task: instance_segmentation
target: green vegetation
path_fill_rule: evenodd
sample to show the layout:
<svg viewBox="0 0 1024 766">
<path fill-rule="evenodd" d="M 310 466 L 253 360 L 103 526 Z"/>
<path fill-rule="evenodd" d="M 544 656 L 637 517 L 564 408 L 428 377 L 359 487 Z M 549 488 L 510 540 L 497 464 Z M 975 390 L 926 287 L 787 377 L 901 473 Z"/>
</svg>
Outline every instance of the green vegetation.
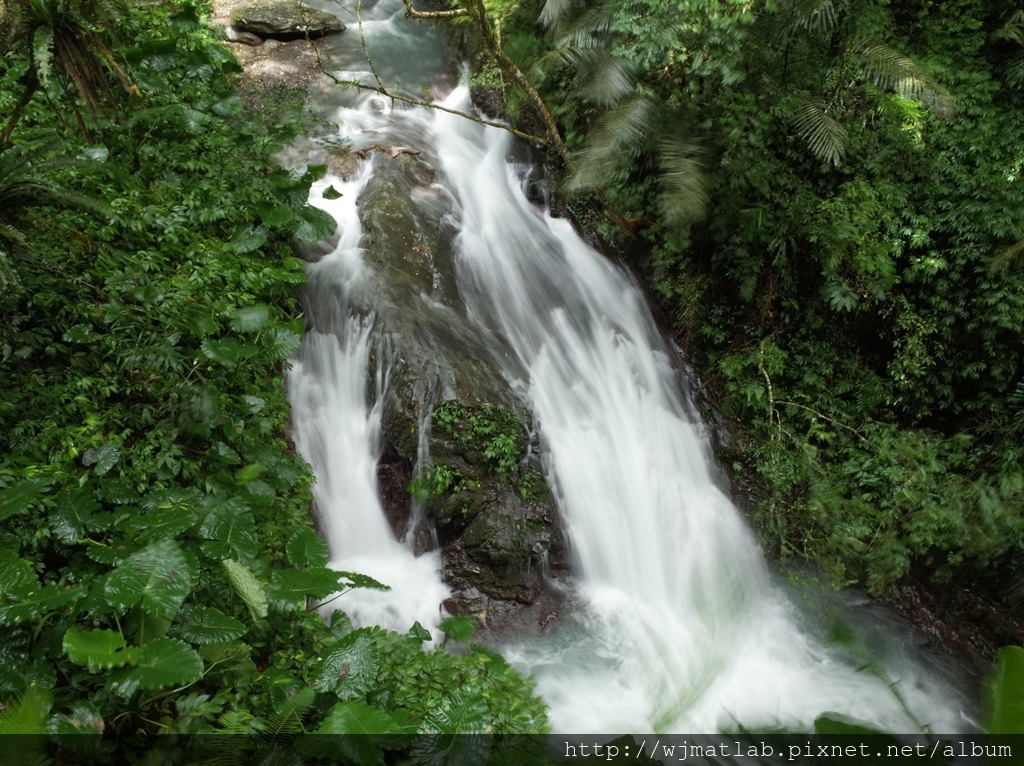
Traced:
<svg viewBox="0 0 1024 766">
<path fill-rule="evenodd" d="M 501 405 L 479 402 L 471 404 L 456 400 L 448 400 L 437 405 L 431 415 L 431 421 L 439 436 L 450 441 L 453 452 L 468 469 L 481 468 L 502 482 L 511 482 L 518 472 L 523 453 L 523 428 L 514 412 Z M 479 477 L 471 476 L 472 470 L 462 470 L 453 464 L 442 463 L 422 470 L 414 477 L 408 488 L 416 501 L 423 503 L 439 499 L 449 492 L 458 492 L 480 486 Z M 524 486 L 535 493 L 544 482 L 542 474 L 537 473 Z"/>
<path fill-rule="evenodd" d="M 293 248 L 333 234 L 335 221 L 306 202 L 309 186 L 326 169 L 314 166 L 301 176 L 270 168 L 270 154 L 304 127 L 300 94 L 283 94 L 288 108 L 259 113 L 247 110 L 232 88 L 238 65 L 201 22 L 201 9 L 182 3 L 101 2 L 108 15 L 84 0 L 34 0 L 5 6 L 0 33 L 12 46 L 0 62 L 0 111 L 11 115 L 0 151 L 0 522 L 0 732 L 105 732 L 109 735 L 216 732 L 253 735 L 231 755 L 242 763 L 248 747 L 274 747 L 282 759 L 302 732 L 390 733 L 545 730 L 545 712 L 530 683 L 481 648 L 423 650 L 429 635 L 416 625 L 408 635 L 352 626 L 340 611 L 327 624 L 311 605 L 348 588 L 386 588 L 361 574 L 330 570 L 326 546 L 310 525 L 310 471 L 287 440 L 288 404 L 281 379 L 286 357 L 297 349 L 303 325 L 294 296 L 305 275 Z M 408 745 L 384 738 L 346 759 L 381 764 L 384 750 Z M 80 46 L 69 69 L 57 66 L 66 33 Z M 36 16 L 44 11 L 75 27 L 46 28 Z M 96 57 L 87 82 L 76 74 L 86 52 Z"/>
</svg>

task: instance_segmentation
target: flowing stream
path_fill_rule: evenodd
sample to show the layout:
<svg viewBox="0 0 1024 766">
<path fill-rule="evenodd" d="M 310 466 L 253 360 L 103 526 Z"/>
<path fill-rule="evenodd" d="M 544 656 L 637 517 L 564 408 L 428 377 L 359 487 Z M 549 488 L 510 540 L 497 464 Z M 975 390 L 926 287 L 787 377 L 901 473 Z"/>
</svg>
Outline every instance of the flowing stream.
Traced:
<svg viewBox="0 0 1024 766">
<path fill-rule="evenodd" d="M 574 559 L 574 612 L 549 634 L 510 640 L 501 648 L 516 666 L 532 675 L 548 704 L 556 732 L 695 732 L 786 727 L 808 730 L 817 714 L 832 710 L 893 731 L 957 731 L 965 727 L 960 698 L 944 677 L 910 655 L 901 641 L 889 640 L 869 661 L 855 651 L 830 646 L 783 588 L 775 584 L 744 521 L 714 479 L 705 431 L 680 392 L 677 359 L 660 336 L 641 292 L 629 277 L 581 240 L 567 221 L 552 217 L 527 200 L 508 134 L 440 111 L 401 108 L 375 95 L 347 96 L 322 106 L 354 145 L 385 143 L 415 146 L 436 168 L 434 191 L 445 200 L 446 219 L 456 230 L 457 289 L 470 323 L 491 340 L 491 356 L 540 425 L 547 477 L 554 491 Z M 392 586 L 390 593 L 350 593 L 339 603 L 358 624 L 378 624 L 404 631 L 415 621 L 436 626 L 447 590 L 440 578 L 437 552 L 415 557 L 409 545 L 395 540 L 381 508 L 376 482 L 382 392 L 388 387 L 388 334 L 374 332 L 375 322 L 389 310 L 381 286 L 388 276 L 363 259 L 357 202 L 376 161 L 369 161 L 348 181 L 329 176 L 310 198 L 338 219 L 340 238 L 327 256 L 309 268 L 309 328 L 289 376 L 296 444 L 316 471 L 315 500 L 336 569 L 364 572 Z M 363 7 L 365 40 L 386 83 L 400 79 L 410 92 L 439 78 L 439 47 L 425 29 L 403 19 L 399 0 Z M 369 78 L 356 30 L 351 28 L 334 53 L 333 66 L 343 77 Z M 471 110 L 467 88 L 459 85 L 444 102 L 451 109 Z M 451 311 L 422 296 L 423 311 Z M 343 196 L 330 200 L 321 195 L 331 185 Z"/>
</svg>

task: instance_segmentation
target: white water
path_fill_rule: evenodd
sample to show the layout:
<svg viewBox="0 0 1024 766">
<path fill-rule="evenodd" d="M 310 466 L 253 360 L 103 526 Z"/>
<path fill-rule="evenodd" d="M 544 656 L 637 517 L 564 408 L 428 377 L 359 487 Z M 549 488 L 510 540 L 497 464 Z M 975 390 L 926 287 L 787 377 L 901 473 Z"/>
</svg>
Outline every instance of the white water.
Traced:
<svg viewBox="0 0 1024 766">
<path fill-rule="evenodd" d="M 737 726 L 809 728 L 820 712 L 838 711 L 892 730 L 916 731 L 919 722 L 942 732 L 963 727 L 950 692 L 908 661 L 889 667 L 887 682 L 898 681 L 917 723 L 883 681 L 842 661 L 802 632 L 792 606 L 770 582 L 759 551 L 736 510 L 713 481 L 703 432 L 678 396 L 676 372 L 639 291 L 627 277 L 579 239 L 568 223 L 544 215 L 527 201 L 507 157 L 508 135 L 442 113 L 436 119 L 439 157 L 460 203 L 459 287 L 473 319 L 499 332 L 529 373 L 523 385 L 547 449 L 547 465 L 578 568 L 582 609 L 578 623 L 544 644 L 510 648 L 530 668 L 551 708 L 554 727 L 562 731 L 716 731 Z M 457 106 L 468 107 L 466 92 L 452 95 Z"/>
<path fill-rule="evenodd" d="M 556 732 L 695 732 L 783 727 L 809 729 L 818 713 L 836 711 L 893 731 L 963 729 L 955 692 L 897 649 L 890 651 L 880 679 L 816 638 L 785 595 L 769 581 L 766 565 L 736 510 L 713 481 L 703 432 L 678 393 L 677 373 L 640 293 L 631 280 L 581 241 L 566 221 L 550 218 L 528 203 L 508 158 L 508 134 L 442 113 L 398 119 L 405 133 L 389 134 L 390 117 L 377 115 L 365 107 L 338 111 L 337 120 L 369 144 L 391 134 L 406 144 L 409 124 L 417 125 L 417 140 L 434 142 L 447 191 L 457 203 L 459 290 L 471 318 L 508 345 L 493 350 L 540 424 L 549 480 L 556 494 L 578 574 L 578 604 L 575 615 L 550 635 L 504 648 L 507 656 L 533 675 L 548 704 Z M 366 406 L 366 386 L 372 322 L 368 268 L 361 259 L 355 202 L 368 171 L 347 185 L 329 178 L 345 195 L 339 201 L 313 200 L 337 216 L 344 236 L 334 252 L 310 270 L 310 293 L 323 314 L 307 334 L 289 379 L 297 445 L 317 471 L 316 500 L 336 568 L 362 571 L 394 587 L 385 597 L 371 593 L 339 603 L 358 622 L 405 630 L 416 620 L 431 627 L 447 592 L 439 580 L 437 554 L 416 558 L 390 535 L 376 490 L 375 466 L 379 448 L 379 402 Z M 468 109 L 466 90 L 460 87 L 446 104 Z M 906 708 L 888 686 L 896 681 Z M 418 133 L 432 119 L 432 136 Z"/>
<path fill-rule="evenodd" d="M 373 317 L 364 305 L 371 275 L 359 245 L 362 234 L 355 204 L 372 168 L 365 168 L 359 177 L 347 183 L 331 176 L 311 194 L 311 201 L 334 215 L 339 222 L 340 239 L 333 251 L 308 269 L 310 299 L 321 309 L 311 317 L 315 327 L 307 330 L 287 380 L 293 411 L 293 435 L 298 449 L 315 471 L 314 501 L 331 554 L 329 568 L 366 574 L 391 587 L 387 592 L 357 589 L 332 602 L 324 611 L 344 610 L 357 625 L 377 625 L 404 632 L 416 621 L 430 627 L 438 621 L 441 602 L 450 594 L 438 575 L 440 560 L 437 552 L 417 557 L 394 537 L 383 513 L 377 487 L 376 467 L 381 448 L 380 429 L 382 393 L 386 385 L 386 359 L 379 359 L 375 402 L 366 406 L 370 355 L 387 356 L 371 348 Z M 324 200 L 321 192 L 330 184 L 343 194 L 339 200 Z"/>
</svg>

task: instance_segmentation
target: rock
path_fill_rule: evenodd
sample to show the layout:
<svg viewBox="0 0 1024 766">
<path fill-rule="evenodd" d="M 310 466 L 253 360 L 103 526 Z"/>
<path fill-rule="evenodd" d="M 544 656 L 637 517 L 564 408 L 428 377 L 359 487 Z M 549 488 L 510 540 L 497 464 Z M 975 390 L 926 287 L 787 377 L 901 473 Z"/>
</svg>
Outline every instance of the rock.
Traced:
<svg viewBox="0 0 1024 766">
<path fill-rule="evenodd" d="M 457 288 L 453 251 L 454 229 L 447 224 L 449 199 L 435 191 L 432 156 L 377 151 L 375 172 L 359 199 L 365 257 L 375 273 L 373 313 L 379 318 L 377 332 L 391 342 L 394 356 L 382 416 L 383 453 L 379 474 L 386 513 L 395 531 L 403 538 L 410 525 L 411 497 L 404 487 L 413 486 L 424 505 L 442 552 L 444 575 L 456 594 L 448 608 L 459 613 L 486 613 L 506 619 L 526 606 L 544 598 L 550 561 L 565 562 L 556 507 L 541 472 L 537 444 L 531 444 L 526 413 L 516 412 L 520 401 L 491 361 L 490 338 L 468 320 Z M 429 455 L 428 467 L 417 476 L 412 475 L 424 445 Z M 417 549 L 429 540 L 420 530 L 413 530 Z"/>
<path fill-rule="evenodd" d="M 312 8 L 297 0 L 260 0 L 238 7 L 232 15 L 232 27 L 238 33 L 245 33 L 264 38 L 271 38 L 279 40 L 314 39 L 344 31 L 345 25 L 332 14 Z"/>
<path fill-rule="evenodd" d="M 233 26 L 229 26 L 226 31 L 226 36 L 229 41 L 251 46 L 261 46 L 264 42 L 264 38 L 250 32 L 244 31 L 237 29 Z"/>
</svg>

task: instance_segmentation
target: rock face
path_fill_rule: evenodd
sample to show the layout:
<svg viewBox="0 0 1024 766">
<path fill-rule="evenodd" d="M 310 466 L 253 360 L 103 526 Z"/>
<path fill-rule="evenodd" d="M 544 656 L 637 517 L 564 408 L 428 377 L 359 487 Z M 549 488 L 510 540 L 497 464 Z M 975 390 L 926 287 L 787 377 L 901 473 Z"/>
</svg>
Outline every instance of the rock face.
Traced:
<svg viewBox="0 0 1024 766">
<path fill-rule="evenodd" d="M 541 471 L 541 453 L 515 395 L 490 362 L 489 344 L 495 342 L 467 320 L 456 287 L 452 248 L 454 229 L 445 223 L 448 201 L 431 186 L 435 179 L 429 156 L 399 155 L 391 158 L 384 151 L 377 156 L 377 170 L 359 200 L 366 259 L 378 268 L 378 330 L 395 344 L 382 423 L 385 450 L 378 471 L 386 512 L 399 537 L 404 537 L 416 515 L 410 516 L 410 492 L 429 521 L 413 535 L 419 549 L 433 545 L 432 526 L 443 552 L 444 576 L 455 592 L 447 607 L 453 613 L 508 615 L 526 605 L 543 602 L 548 615 L 555 609 L 544 575 L 566 567 L 555 503 Z M 413 470 L 424 453 L 429 457 L 416 475 Z"/>
<path fill-rule="evenodd" d="M 270 38 L 279 40 L 312 39 L 342 32 L 345 28 L 344 24 L 332 14 L 312 8 L 297 0 L 261 0 L 238 7 L 231 16 L 232 25 L 228 35 L 254 35 L 263 39 Z"/>
</svg>

